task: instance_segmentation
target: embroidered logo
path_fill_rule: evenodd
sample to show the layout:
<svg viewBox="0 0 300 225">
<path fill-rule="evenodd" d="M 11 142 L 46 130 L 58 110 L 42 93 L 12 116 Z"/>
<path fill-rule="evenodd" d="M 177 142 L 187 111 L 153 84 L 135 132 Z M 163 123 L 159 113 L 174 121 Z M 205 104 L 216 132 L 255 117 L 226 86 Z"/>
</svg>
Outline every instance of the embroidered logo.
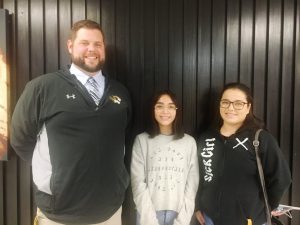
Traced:
<svg viewBox="0 0 300 225">
<path fill-rule="evenodd" d="M 249 139 L 247 138 L 246 138 L 242 141 L 239 140 L 239 138 L 236 138 L 236 139 L 238 143 L 232 148 L 234 149 L 240 145 L 244 147 L 246 151 L 247 150 L 249 149 L 243 144 Z"/>
<path fill-rule="evenodd" d="M 202 159 L 202 160 L 204 167 L 205 171 L 204 180 L 208 182 L 212 181 L 213 176 L 212 165 L 212 160 L 213 152 L 215 144 L 215 142 L 214 144 L 215 138 L 210 138 L 212 139 L 207 139 L 205 140 L 206 144 L 204 148 L 203 148 L 201 153 Z"/>
<path fill-rule="evenodd" d="M 71 98 L 74 99 L 76 98 L 75 94 L 70 94 L 72 95 L 66 94 L 66 98 L 69 99 Z"/>
<path fill-rule="evenodd" d="M 114 103 L 120 104 L 121 102 L 121 98 L 115 95 L 113 95 L 109 97 Z"/>
</svg>

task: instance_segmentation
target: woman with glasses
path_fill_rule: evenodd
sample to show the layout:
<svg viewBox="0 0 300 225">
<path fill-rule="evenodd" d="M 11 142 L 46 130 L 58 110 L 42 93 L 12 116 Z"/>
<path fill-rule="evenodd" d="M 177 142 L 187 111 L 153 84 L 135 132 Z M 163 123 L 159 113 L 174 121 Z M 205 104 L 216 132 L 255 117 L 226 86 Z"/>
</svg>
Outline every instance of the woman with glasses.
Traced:
<svg viewBox="0 0 300 225">
<path fill-rule="evenodd" d="M 131 181 L 134 201 L 136 205 L 137 215 L 137 225 L 188 225 L 194 212 L 195 201 L 199 180 L 199 172 L 196 143 L 193 137 L 183 133 L 178 103 L 174 94 L 169 91 L 163 91 L 154 96 L 151 108 L 151 122 L 149 128 L 146 132 L 137 135 L 133 147 L 131 165 Z"/>
<path fill-rule="evenodd" d="M 255 132 L 259 129 L 263 127 L 261 121 L 254 116 L 252 111 L 253 105 L 253 100 L 249 88 L 243 84 L 237 83 L 230 83 L 224 87 L 219 104 L 219 115 L 217 120 L 217 125 L 212 129 L 201 135 L 198 144 L 198 151 L 200 174 L 200 185 L 201 189 L 198 191 L 196 203 L 196 217 L 201 225 L 244 225 L 248 224 L 259 225 L 266 223 L 265 206 L 256 163 L 256 158 L 253 143 Z M 291 178 L 289 167 L 274 137 L 264 129 L 260 134 L 259 141 L 259 152 L 263 166 L 268 198 L 271 209 L 275 209 L 278 205 L 281 197 L 290 184 Z"/>
</svg>

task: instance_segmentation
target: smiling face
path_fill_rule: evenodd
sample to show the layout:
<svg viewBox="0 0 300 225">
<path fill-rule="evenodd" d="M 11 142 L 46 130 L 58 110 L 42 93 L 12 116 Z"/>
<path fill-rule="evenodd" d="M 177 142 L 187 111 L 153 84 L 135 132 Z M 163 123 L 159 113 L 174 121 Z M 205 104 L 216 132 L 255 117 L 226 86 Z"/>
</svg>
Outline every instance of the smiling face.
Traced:
<svg viewBox="0 0 300 225">
<path fill-rule="evenodd" d="M 220 108 L 220 114 L 223 120 L 223 125 L 225 125 L 237 127 L 241 127 L 246 117 L 249 113 L 251 108 L 251 104 L 248 104 L 246 96 L 244 92 L 238 89 L 227 89 L 223 94 L 221 99 Z M 221 107 L 222 105 L 222 101 L 227 101 L 227 106 L 229 101 L 230 102 L 228 107 L 227 108 Z M 234 109 L 234 104 L 237 104 L 236 105 L 239 109 Z M 239 107 L 242 106 L 239 104 L 244 104 L 243 107 Z"/>
<path fill-rule="evenodd" d="M 67 44 L 68 50 L 71 56 L 72 62 L 81 70 L 89 75 L 93 75 L 97 72 L 102 69 L 105 61 L 105 46 L 103 36 L 101 32 L 97 29 L 92 29 L 82 28 L 77 31 L 76 36 L 73 40 L 68 40 Z"/>
<path fill-rule="evenodd" d="M 154 109 L 155 118 L 159 126 L 161 133 L 168 134 L 172 134 L 172 125 L 175 119 L 176 115 L 176 108 L 177 110 L 175 103 L 174 103 L 169 95 L 162 95 L 156 103 Z"/>
</svg>

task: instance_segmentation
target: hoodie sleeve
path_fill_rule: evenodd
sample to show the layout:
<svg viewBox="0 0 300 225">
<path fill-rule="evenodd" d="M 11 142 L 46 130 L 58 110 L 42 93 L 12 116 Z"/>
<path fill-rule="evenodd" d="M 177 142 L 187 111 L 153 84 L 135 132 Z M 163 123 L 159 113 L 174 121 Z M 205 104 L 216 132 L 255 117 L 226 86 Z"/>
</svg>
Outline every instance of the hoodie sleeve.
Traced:
<svg viewBox="0 0 300 225">
<path fill-rule="evenodd" d="M 261 137 L 262 139 L 262 149 L 259 150 L 260 152 L 262 150 L 261 155 L 264 172 L 265 180 L 269 203 L 272 209 L 277 207 L 282 196 L 291 183 L 291 175 L 289 167 L 282 152 L 279 147 L 274 137 L 270 134 L 266 132 L 263 132 Z"/>
<path fill-rule="evenodd" d="M 184 199 L 183 204 L 179 212 L 177 217 L 174 222 L 174 225 L 186 225 L 188 220 L 188 223 L 190 223 L 193 213 L 194 213 L 195 203 L 196 194 L 198 189 L 199 181 L 199 169 L 197 153 L 197 148 L 195 140 L 193 139 L 189 166 L 186 185 L 185 186 Z"/>
<path fill-rule="evenodd" d="M 145 157 L 147 148 L 146 144 L 142 145 L 138 135 L 134 142 L 133 147 L 131 165 L 131 180 L 133 196 L 134 201 L 136 205 L 136 208 L 140 216 L 140 225 L 159 225 L 158 221 L 156 217 L 156 212 L 152 202 L 150 194 L 147 186 L 146 179 L 146 164 Z"/>
<path fill-rule="evenodd" d="M 37 89 L 36 82 L 30 81 L 26 86 L 16 105 L 15 109 L 12 116 L 11 127 L 10 139 L 10 143 L 13 148 L 20 157 L 26 161 L 31 162 L 32 157 L 34 148 L 36 143 L 38 132 L 38 122 L 39 118 L 38 117 L 40 109 L 39 94 Z"/>
</svg>

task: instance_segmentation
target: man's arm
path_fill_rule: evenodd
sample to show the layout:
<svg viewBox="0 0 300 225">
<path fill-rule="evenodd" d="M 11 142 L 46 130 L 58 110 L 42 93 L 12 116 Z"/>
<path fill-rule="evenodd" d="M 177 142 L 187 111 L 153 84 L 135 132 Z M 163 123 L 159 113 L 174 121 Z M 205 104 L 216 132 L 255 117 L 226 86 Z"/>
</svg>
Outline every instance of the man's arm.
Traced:
<svg viewBox="0 0 300 225">
<path fill-rule="evenodd" d="M 20 157 L 26 161 L 31 162 L 32 157 L 34 148 L 36 143 L 38 132 L 38 121 L 40 109 L 40 103 L 39 99 L 40 95 L 37 86 L 34 84 L 37 82 L 29 82 L 26 86 L 24 91 L 20 97 L 17 103 L 12 117 L 11 126 L 10 143 L 13 148 Z"/>
</svg>

